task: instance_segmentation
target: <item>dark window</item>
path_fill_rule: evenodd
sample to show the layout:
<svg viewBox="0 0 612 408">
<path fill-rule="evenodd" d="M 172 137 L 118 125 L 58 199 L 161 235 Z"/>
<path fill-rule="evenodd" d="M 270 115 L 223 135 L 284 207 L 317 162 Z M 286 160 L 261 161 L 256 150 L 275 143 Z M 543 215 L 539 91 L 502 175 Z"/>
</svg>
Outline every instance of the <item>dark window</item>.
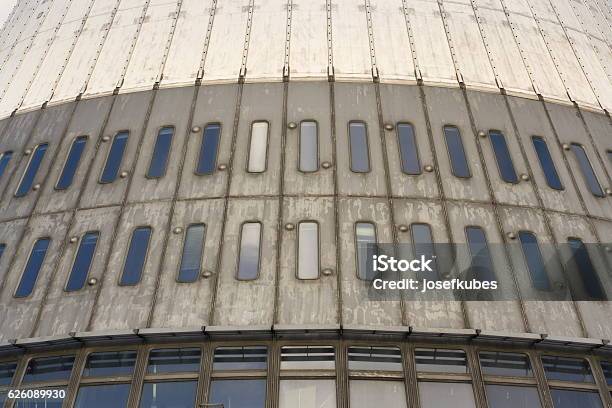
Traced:
<svg viewBox="0 0 612 408">
<path fill-rule="evenodd" d="M 612 164 L 612 150 L 608 150 L 607 152 L 607 156 L 611 164 Z M 2 173 L 0 169 L 0 177 Z"/>
<path fill-rule="evenodd" d="M 562 190 L 564 189 L 558 174 L 545 140 L 541 137 L 533 135 L 532 140 L 534 148 L 538 157 L 539 162 L 546 179 L 547 185 L 551 188 L 558 190 Z"/>
<path fill-rule="evenodd" d="M 12 157 L 13 153 L 12 151 L 5 151 L 0 157 L 0 179 L 1 179 Z"/>
<path fill-rule="evenodd" d="M 167 349 L 157 349 L 150 352 L 149 356 L 147 372 L 151 374 L 183 372 L 199 372 L 201 352 L 200 348 L 169 348 Z"/>
<path fill-rule="evenodd" d="M 261 173 L 265 172 L 267 163 L 267 151 L 269 127 L 268 122 L 262 121 L 257 121 L 252 123 L 247 167 L 247 171 L 253 173 Z"/>
<path fill-rule="evenodd" d="M 518 353 L 487 351 L 482 351 L 479 354 L 482 373 L 486 375 L 525 377 L 533 377 L 533 374 L 529 358 L 526 354 Z"/>
<path fill-rule="evenodd" d="M 561 389 L 551 389 L 551 395 L 553 402 L 553 408 L 574 408 L 578 407 L 583 408 L 603 408 L 603 405 L 597 392 L 584 391 Z"/>
<path fill-rule="evenodd" d="M 413 175 L 421 174 L 421 167 L 419 159 L 417 144 L 413 126 L 408 123 L 399 123 L 397 126 L 397 134 L 400 151 L 402 171 L 406 174 Z"/>
<path fill-rule="evenodd" d="M 349 139 L 350 161 L 350 167 L 351 171 L 359 173 L 366 173 L 370 171 L 367 128 L 365 122 L 349 122 Z"/>
<path fill-rule="evenodd" d="M 318 160 L 319 151 L 318 148 L 318 129 L 317 122 L 313 121 L 303 121 L 300 123 L 299 146 L 299 170 L 303 172 L 312 172 L 317 171 L 319 167 Z"/>
<path fill-rule="evenodd" d="M 591 261 L 588 251 L 584 243 L 579 238 L 568 238 L 569 247 L 572 253 L 572 257 L 579 276 L 580 276 L 587 296 L 594 299 L 605 300 L 606 297 L 594 266 Z"/>
<path fill-rule="evenodd" d="M 12 379 L 15 373 L 17 366 L 17 362 L 4 362 L 0 364 L 0 386 L 7 385 L 11 384 Z"/>
<path fill-rule="evenodd" d="M 585 150 L 583 146 L 576 143 L 572 143 L 571 148 L 577 160 L 584 179 L 592 194 L 597 197 L 603 197 L 605 196 L 600 184 L 594 171 L 591 165 Z"/>
<path fill-rule="evenodd" d="M 266 399 L 266 379 L 228 379 L 224 380 L 216 379 L 211 382 L 210 389 L 210 396 L 208 400 L 209 406 L 213 407 L 240 408 L 264 408 Z"/>
<path fill-rule="evenodd" d="M 520 231 L 518 235 L 521 245 L 522 250 L 531 278 L 532 283 L 535 289 L 545 291 L 551 290 L 551 286 L 536 236 L 532 232 L 526 231 Z"/>
<path fill-rule="evenodd" d="M 412 237 L 413 247 L 415 254 L 415 259 L 420 259 L 421 255 L 428 259 L 432 259 L 431 266 L 433 272 L 419 272 L 420 279 L 425 278 L 432 280 L 439 280 L 440 278 L 435 258 L 435 253 L 432 234 L 430 226 L 428 224 L 418 223 L 413 223 L 410 228 Z"/>
<path fill-rule="evenodd" d="M 314 222 L 300 222 L 298 225 L 298 251 L 297 274 L 298 279 L 317 279 L 319 276 L 319 240 L 318 223 Z"/>
<path fill-rule="evenodd" d="M 493 149 L 501 178 L 506 182 L 511 183 L 518 183 L 518 178 L 513 165 L 511 156 L 504 136 L 501 132 L 495 131 L 490 131 L 489 136 Z"/>
<path fill-rule="evenodd" d="M 31 189 L 38 170 L 41 164 L 48 147 L 48 143 L 43 143 L 36 146 L 32 154 L 31 158 L 25 171 L 23 175 L 15 195 L 16 197 L 20 197 L 25 196 L 30 189 Z"/>
<path fill-rule="evenodd" d="M 479 227 L 472 227 L 466 227 L 466 235 L 471 258 L 470 272 L 474 278 L 483 281 L 491 281 L 495 280 L 495 275 L 491 257 L 484 231 Z"/>
<path fill-rule="evenodd" d="M 452 174 L 461 178 L 467 178 L 471 177 L 470 171 L 463 145 L 460 132 L 458 128 L 454 126 L 445 126 L 444 131 L 445 139 L 450 159 Z"/>
<path fill-rule="evenodd" d="M 44 261 L 48 247 L 50 243 L 50 238 L 41 238 L 35 242 L 30 254 L 29 258 L 22 275 L 20 283 L 15 293 L 15 297 L 26 297 L 31 294 Z"/>
<path fill-rule="evenodd" d="M 66 381 L 69 379 L 75 359 L 74 356 L 54 356 L 52 357 L 47 357 L 31 359 L 28 363 L 22 383 L 27 383 L 51 381 Z"/>
<path fill-rule="evenodd" d="M 606 361 L 602 361 L 601 363 L 601 367 L 604 374 L 604 376 L 608 385 L 612 385 L 612 362 Z"/>
<path fill-rule="evenodd" d="M 368 280 L 372 280 L 373 278 L 370 267 L 372 256 L 376 251 L 376 245 L 377 241 L 375 225 L 373 223 L 363 222 L 357 222 L 355 225 L 355 242 L 356 254 L 357 270 L 359 279 Z"/>
<path fill-rule="evenodd" d="M 0 244 L 0 261 L 2 258 L 2 256 L 5 250 L 6 246 L 6 244 L 2 244 L 4 243 Z"/>
<path fill-rule="evenodd" d="M 205 224 L 194 224 L 187 227 L 183 248 L 178 278 L 178 282 L 192 282 L 196 281 L 200 273 L 206 232 L 206 228 Z"/>
<path fill-rule="evenodd" d="M 126 408 L 130 390 L 130 384 L 106 384 L 104 385 L 89 385 L 80 387 L 77 396 L 74 408 L 106 408 L 110 406 L 117 408 Z"/>
<path fill-rule="evenodd" d="M 281 350 L 281 370 L 302 369 L 323 369 L 334 370 L 335 366 L 335 350 L 333 346 L 283 346 Z"/>
<path fill-rule="evenodd" d="M 137 355 L 137 351 L 111 351 L 107 352 L 97 352 L 89 354 L 87 360 L 83 373 L 83 377 L 99 377 L 122 376 L 131 376 L 134 370 Z"/>
<path fill-rule="evenodd" d="M 120 132 L 114 137 L 100 180 L 101 183 L 111 183 L 116 179 L 128 140 L 129 132 Z"/>
<path fill-rule="evenodd" d="M 174 127 L 163 127 L 158 133 L 154 149 L 153 154 L 147 174 L 147 177 L 152 178 L 160 178 L 165 175 L 169 153 L 171 148 L 174 131 Z"/>
<path fill-rule="evenodd" d="M 84 235 L 81 240 L 66 287 L 66 291 L 76 291 L 81 289 L 84 285 L 89 272 L 97 244 L 99 232 L 89 232 Z"/>
<path fill-rule="evenodd" d="M 242 225 L 237 277 L 240 280 L 252 280 L 256 279 L 259 273 L 260 242 L 261 238 L 261 224 L 258 222 L 247 222 Z"/>
<path fill-rule="evenodd" d="M 538 391 L 536 387 L 508 385 L 500 385 L 489 384 L 485 385 L 486 389 L 487 400 L 489 408 L 537 408 L 541 407 Z"/>
<path fill-rule="evenodd" d="M 358 346 L 351 346 L 348 350 L 348 367 L 352 370 L 370 370 L 393 371 L 403 371 L 402 361 L 400 349 L 396 347 L 380 347 Z"/>
<path fill-rule="evenodd" d="M 200 149 L 199 158 L 196 170 L 196 174 L 201 175 L 205 175 L 214 173 L 216 166 L 217 154 L 219 146 L 221 130 L 221 124 L 209 124 L 204 129 L 202 136 L 202 140 Z"/>
<path fill-rule="evenodd" d="M 173 382 L 162 382 L 154 383 L 146 382 L 143 387 L 139 408 L 159 408 L 194 407 L 195 403 L 197 387 L 197 381 L 177 381 Z M 231 406 L 227 405 L 228 408 Z"/>
<path fill-rule="evenodd" d="M 586 382 L 593 383 L 594 379 L 588 362 L 586 359 L 569 357 L 545 355 L 541 357 L 547 380 L 557 380 L 579 382 Z"/>
<path fill-rule="evenodd" d="M 72 183 L 87 142 L 87 136 L 80 136 L 73 141 L 61 174 L 59 179 L 56 185 L 56 189 L 60 190 L 67 189 Z"/>
<path fill-rule="evenodd" d="M 214 352 L 214 357 L 213 370 L 225 371 L 226 370 L 267 370 L 267 348 L 264 346 L 245 346 L 243 347 L 217 347 Z"/>
<path fill-rule="evenodd" d="M 465 353 L 463 350 L 441 349 L 433 349 L 417 348 L 415 351 L 415 361 L 417 371 L 424 372 L 464 373 L 468 373 L 467 358 Z"/>
<path fill-rule="evenodd" d="M 151 227 L 140 227 L 135 229 L 132 235 L 123 270 L 123 272 L 120 284 L 123 285 L 135 285 L 140 281 L 148 250 L 151 233 Z"/>
</svg>

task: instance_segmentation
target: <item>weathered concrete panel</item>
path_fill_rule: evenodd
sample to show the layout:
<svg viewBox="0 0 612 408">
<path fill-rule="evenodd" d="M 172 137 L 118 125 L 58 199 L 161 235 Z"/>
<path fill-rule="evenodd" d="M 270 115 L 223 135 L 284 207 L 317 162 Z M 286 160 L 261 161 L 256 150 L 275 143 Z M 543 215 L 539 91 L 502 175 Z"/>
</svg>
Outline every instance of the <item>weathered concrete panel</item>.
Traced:
<svg viewBox="0 0 612 408">
<path fill-rule="evenodd" d="M 12 221 L 0 223 L 0 243 L 5 245 L 4 249 L 0 258 L 0 284 L 4 282 L 9 272 L 9 267 L 14 255 L 18 249 L 19 242 L 14 238 L 21 237 L 28 219 L 20 219 Z"/>
</svg>

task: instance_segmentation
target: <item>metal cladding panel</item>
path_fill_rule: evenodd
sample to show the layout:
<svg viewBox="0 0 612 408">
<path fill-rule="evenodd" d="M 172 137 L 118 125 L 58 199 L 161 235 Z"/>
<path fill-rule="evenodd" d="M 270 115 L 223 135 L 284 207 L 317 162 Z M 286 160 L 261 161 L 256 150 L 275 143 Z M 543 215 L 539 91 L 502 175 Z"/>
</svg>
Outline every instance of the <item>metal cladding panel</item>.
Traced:
<svg viewBox="0 0 612 408">
<path fill-rule="evenodd" d="M 290 222 L 297 227 L 293 230 L 282 229 L 281 245 L 277 319 L 274 323 L 296 325 L 296 324 L 309 325 L 316 324 L 321 325 L 338 323 L 339 311 L 336 265 L 336 247 L 334 203 L 332 197 L 311 197 L 307 198 L 285 198 L 283 204 L 283 225 Z M 300 221 L 316 222 L 318 226 L 319 259 L 315 261 L 319 261 L 319 275 L 317 279 L 304 280 L 298 278 L 297 272 L 299 239 L 298 239 Z M 328 276 L 321 274 L 322 269 L 330 268 L 334 273 Z"/>
<path fill-rule="evenodd" d="M 210 323 L 210 314 L 215 286 L 215 277 L 222 272 L 216 270 L 221 244 L 224 240 L 221 235 L 224 206 L 225 202 L 221 198 L 211 200 L 198 200 L 177 202 L 174 211 L 171 228 L 181 227 L 183 232 L 169 234 L 159 284 L 155 297 L 155 303 L 151 315 L 151 327 L 171 328 L 192 327 L 199 327 Z M 201 274 L 193 283 L 182 283 L 177 281 L 186 231 L 190 224 L 206 223 L 205 240 L 201 268 L 201 272 L 207 271 L 212 272 L 213 276 L 206 278 Z"/>
<path fill-rule="evenodd" d="M 24 1 L 17 1 L 14 9 L 0 32 L 0 55 L 2 55 L 2 51 L 10 50 L 18 39 L 27 23 L 33 15 L 33 11 L 37 3 L 37 0 L 28 0 Z M 1 68 L 5 60 L 0 56 L 0 68 Z"/>
<path fill-rule="evenodd" d="M 276 275 L 278 204 L 278 199 L 240 199 L 236 198 L 229 201 L 228 206 L 221 258 L 220 269 L 217 273 L 216 291 L 212 325 L 235 325 L 242 326 L 265 325 L 269 327 L 273 324 Z M 246 222 L 261 222 L 259 273 L 256 280 L 237 280 L 237 274 L 241 233 L 241 225 Z"/>
<path fill-rule="evenodd" d="M 22 236 L 22 235 L 28 219 L 20 219 L 1 223 L 0 224 L 0 242 L 4 243 L 6 246 L 0 259 L 0 282 L 4 282 L 8 277 L 11 261 L 20 245 L 14 238 Z"/>
<path fill-rule="evenodd" d="M 32 337 L 37 316 L 48 287 L 53 277 L 56 263 L 60 256 L 66 231 L 71 213 L 58 213 L 33 218 L 28 225 L 26 232 L 14 257 L 11 268 L 11 273 L 7 274 L 0 293 L 0 328 L 0 339 L 5 341 L 11 339 Z M 21 277 L 35 241 L 46 236 L 51 239 L 44 261 L 37 278 L 33 291 L 27 298 L 14 298 L 14 294 L 19 284 Z"/>
<path fill-rule="evenodd" d="M 446 296 L 436 293 L 421 294 L 417 292 L 413 299 L 405 299 L 405 324 L 415 327 L 453 328 L 458 329 L 466 327 L 461 301 L 454 300 L 452 296 Z M 449 242 L 447 227 L 444 218 L 443 209 L 440 204 L 429 201 L 421 200 L 393 199 L 393 205 L 394 217 L 396 224 L 410 226 L 414 224 L 426 224 L 430 226 L 434 242 L 438 244 L 444 244 Z M 409 247 L 413 242 L 411 232 L 398 232 L 398 244 Z M 405 259 L 411 259 L 412 254 L 399 253 Z M 438 260 L 443 254 L 437 253 Z M 416 274 L 412 274 L 412 278 L 418 278 Z"/>
<path fill-rule="evenodd" d="M 105 272 L 105 262 L 109 254 L 110 248 L 113 241 L 114 226 L 119 214 L 119 207 L 109 207 L 98 209 L 78 211 L 72 219 L 70 228 L 65 238 L 66 243 L 62 255 L 57 264 L 55 275 L 49 286 L 48 293 L 43 303 L 38 321 L 37 320 L 34 336 L 66 335 L 67 333 L 74 332 L 86 331 L 89 319 L 95 300 L 96 294 Z M 81 239 L 85 233 L 98 230 L 100 234 L 95 249 L 95 255 L 87 275 L 87 280 L 96 279 L 97 283 L 93 285 L 86 283 L 83 288 L 77 291 L 67 292 L 65 290 L 79 246 L 79 242 L 69 243 L 70 238 L 74 237 Z"/>
<path fill-rule="evenodd" d="M 596 150 L 601 158 L 602 156 L 603 168 L 606 173 L 609 187 L 612 187 L 612 181 L 610 181 L 610 177 L 612 174 L 612 158 L 610 155 L 612 151 L 612 122 L 610 118 L 587 111 L 582 111 L 581 113 L 584 118 L 590 135 L 592 136 Z M 605 186 L 604 180 L 600 180 Z"/>
<path fill-rule="evenodd" d="M 206 81 L 224 80 L 229 81 L 237 81 L 241 70 L 241 64 L 246 47 L 247 21 L 249 20 L 250 0 L 221 0 L 217 4 L 210 43 L 208 48 L 207 57 L 205 62 L 203 79 Z"/>
<path fill-rule="evenodd" d="M 112 92 L 116 87 L 120 86 L 133 51 L 146 10 L 150 0 L 122 0 L 103 45 L 99 55 L 96 60 L 95 67 L 88 82 L 87 88 L 84 94 L 90 96 Z"/>
<path fill-rule="evenodd" d="M 329 61 L 327 29 L 328 25 L 325 0 L 292 0 L 291 29 L 289 63 L 291 78 L 326 77 Z"/>
<path fill-rule="evenodd" d="M 338 78 L 361 78 L 370 79 L 372 76 L 372 65 L 371 54 L 375 51 L 370 49 L 368 31 L 368 19 L 366 14 L 365 5 L 351 0 L 337 0 L 332 3 L 332 13 L 331 20 L 332 26 L 334 75 Z"/>
<path fill-rule="evenodd" d="M 148 317 L 151 308 L 158 276 L 160 269 L 161 256 L 168 228 L 170 203 L 158 202 L 127 206 L 121 214 L 118 229 L 115 233 L 110 251 L 110 256 L 98 289 L 99 293 L 95 302 L 88 330 L 130 329 L 146 327 Z M 137 285 L 127 286 L 119 285 L 133 231 L 139 226 L 149 226 L 152 230 L 140 279 Z M 122 313 L 117 313 L 117 304 L 122 306 Z"/>
<path fill-rule="evenodd" d="M 287 0 L 257 0 L 255 4 L 253 13 L 248 52 L 246 76 L 247 80 L 255 78 L 258 79 L 273 79 L 280 80 L 283 76 L 283 69 L 286 52 L 286 36 L 289 22 L 287 18 Z"/>
<path fill-rule="evenodd" d="M 583 21 L 589 21 L 591 17 L 595 24 L 584 24 L 589 26 L 591 30 L 596 30 L 600 32 L 600 36 L 604 42 L 606 42 L 609 47 L 612 47 L 612 23 L 606 19 L 605 11 L 599 8 L 597 0 L 584 0 L 584 2 L 580 2 L 580 0 L 572 0 L 574 9 L 579 9 L 582 4 L 586 10 L 579 12 L 580 17 L 584 19 Z"/>
</svg>

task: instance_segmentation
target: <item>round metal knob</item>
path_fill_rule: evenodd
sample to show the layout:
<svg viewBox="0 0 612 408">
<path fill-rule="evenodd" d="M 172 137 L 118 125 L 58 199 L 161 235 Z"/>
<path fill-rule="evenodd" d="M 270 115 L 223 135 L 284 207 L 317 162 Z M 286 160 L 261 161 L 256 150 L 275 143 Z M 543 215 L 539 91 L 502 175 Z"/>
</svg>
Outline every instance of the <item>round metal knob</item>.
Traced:
<svg viewBox="0 0 612 408">
<path fill-rule="evenodd" d="M 39 185 L 41 184 L 35 184 L 32 188 L 34 191 L 39 190 L 41 186 Z"/>
<path fill-rule="evenodd" d="M 24 156 L 25 154 L 26 156 L 31 154 L 32 153 L 32 149 L 28 149 L 30 148 L 26 149 L 24 152 Z"/>
<path fill-rule="evenodd" d="M 403 232 L 407 232 L 409 229 L 407 225 L 399 225 L 398 227 L 399 231 Z"/>
<path fill-rule="evenodd" d="M 89 286 L 93 286 L 97 284 L 98 281 L 97 278 L 93 278 L 93 277 L 88 280 L 88 284 Z"/>
<path fill-rule="evenodd" d="M 71 237 L 69 241 L 71 243 L 76 243 L 78 240 L 78 238 L 76 237 Z"/>
<path fill-rule="evenodd" d="M 201 128 L 199 126 L 196 126 L 192 127 L 191 131 L 194 133 L 197 133 L 201 131 Z"/>
<path fill-rule="evenodd" d="M 508 232 L 507 235 L 508 238 L 512 240 L 516 239 L 516 234 L 513 232 Z"/>
<path fill-rule="evenodd" d="M 287 126 L 288 126 L 289 129 L 295 129 L 297 128 L 297 124 L 294 122 L 289 122 Z"/>
<path fill-rule="evenodd" d="M 128 176 L 128 172 L 126 171 L 124 171 L 120 173 L 120 177 L 122 178 L 126 178 Z"/>
<path fill-rule="evenodd" d="M 570 148 L 569 144 L 565 143 L 563 145 L 562 143 L 562 148 L 567 151 L 571 150 L 570 149 Z"/>
<path fill-rule="evenodd" d="M 286 223 L 288 224 L 285 224 L 285 229 L 289 231 L 291 231 L 295 229 L 295 228 L 294 224 L 290 223 Z"/>
<path fill-rule="evenodd" d="M 388 123 L 384 125 L 384 129 L 388 131 L 392 131 L 394 129 L 394 125 L 390 123 Z"/>
<path fill-rule="evenodd" d="M 206 279 L 210 278 L 213 274 L 211 271 L 207 270 L 206 270 L 202 272 L 202 277 Z"/>
<path fill-rule="evenodd" d="M 526 181 L 528 181 L 530 178 L 528 174 L 521 174 L 521 177 L 520 175 L 521 180 Z"/>
<path fill-rule="evenodd" d="M 175 227 L 173 230 L 174 234 L 178 234 L 182 233 L 183 230 L 182 227 Z"/>
<path fill-rule="evenodd" d="M 484 138 L 488 135 L 483 131 L 479 131 L 478 134 L 478 135 L 480 138 Z"/>
<path fill-rule="evenodd" d="M 612 195 L 612 189 L 610 188 L 606 188 L 605 191 L 606 194 L 608 195 Z"/>
<path fill-rule="evenodd" d="M 102 141 L 104 142 L 108 142 L 110 140 L 110 136 L 106 135 L 102 137 Z"/>
<path fill-rule="evenodd" d="M 432 165 L 425 165 L 424 168 L 425 171 L 428 172 L 432 172 L 434 168 L 433 167 Z"/>
<path fill-rule="evenodd" d="M 322 274 L 325 276 L 331 276 L 333 274 L 333 270 L 330 268 L 326 268 L 322 270 Z"/>
<path fill-rule="evenodd" d="M 221 164 L 218 166 L 218 170 L 223 171 L 227 169 L 227 165 L 225 164 Z"/>
<path fill-rule="evenodd" d="M 324 169 L 328 169 L 332 166 L 330 162 L 326 161 L 324 161 L 321 165 Z"/>
</svg>

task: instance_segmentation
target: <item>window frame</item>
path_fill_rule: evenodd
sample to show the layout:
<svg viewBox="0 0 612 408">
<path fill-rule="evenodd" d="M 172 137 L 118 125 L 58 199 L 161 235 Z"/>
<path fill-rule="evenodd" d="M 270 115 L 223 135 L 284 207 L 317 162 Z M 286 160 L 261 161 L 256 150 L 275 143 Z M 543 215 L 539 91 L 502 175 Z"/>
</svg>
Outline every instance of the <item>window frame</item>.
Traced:
<svg viewBox="0 0 612 408">
<path fill-rule="evenodd" d="M 207 176 L 214 175 L 216 172 L 218 164 L 219 153 L 221 146 L 221 139 L 223 131 L 223 126 L 221 122 L 214 122 L 208 122 L 201 128 L 200 137 L 199 151 L 197 155 L 196 164 L 194 169 L 193 174 L 197 176 Z M 202 158 L 202 149 L 204 142 L 204 138 L 206 130 L 210 126 L 219 126 L 219 133 L 217 146 L 214 158 L 213 170 L 209 173 L 202 173 L 198 172 L 198 168 Z"/>
<path fill-rule="evenodd" d="M 239 240 L 237 248 L 238 252 L 236 262 L 234 278 L 239 281 L 243 282 L 247 282 L 256 281 L 260 278 L 261 270 L 262 240 L 263 242 L 263 221 L 254 219 L 250 220 L 246 220 L 241 223 L 239 227 Z M 243 228 L 245 224 L 250 224 L 252 223 L 259 224 L 260 228 L 259 232 L 258 249 L 258 254 L 257 273 L 255 277 L 251 279 L 240 278 L 239 274 L 240 260 L 240 256 L 242 247 L 243 233 Z"/>
<path fill-rule="evenodd" d="M 556 191 L 564 191 L 565 187 L 560 175 L 557 169 L 551 153 L 550 149 L 546 140 L 543 136 L 536 135 L 532 135 L 531 138 L 532 146 L 538 162 L 539 168 L 548 187 Z M 555 174 L 558 180 L 559 180 L 560 188 L 556 188 L 551 186 L 550 184 L 540 157 L 535 146 L 535 140 L 539 140 L 543 143 L 546 148 L 549 157 Z"/>
<path fill-rule="evenodd" d="M 372 165 L 371 150 L 368 123 L 364 120 L 357 119 L 353 120 L 349 120 L 347 126 L 347 131 L 349 150 L 349 169 L 351 173 L 356 174 L 368 174 L 372 172 Z M 353 151 L 351 135 L 351 124 L 363 124 L 365 132 L 365 144 L 368 162 L 367 171 L 360 172 L 353 169 L 353 162 L 352 158 L 353 156 Z"/>
<path fill-rule="evenodd" d="M 570 142 L 570 150 L 573 156 L 573 158 L 577 163 L 584 184 L 591 195 L 598 199 L 606 198 L 606 194 L 604 188 L 590 159 L 586 148 L 584 144 L 576 142 Z M 593 190 L 591 184 L 588 179 L 587 175 L 584 170 L 587 166 L 592 173 L 595 183 L 596 181 L 597 186 L 601 192 L 601 195 L 596 194 Z M 579 148 L 584 155 L 586 162 L 581 164 L 581 161 L 578 156 L 574 150 L 574 148 Z"/>
<path fill-rule="evenodd" d="M 118 135 L 126 133 L 127 137 L 126 144 L 124 148 L 121 156 L 121 160 L 118 164 L 117 169 L 117 175 L 120 175 L 124 157 L 128 148 L 131 134 L 130 130 L 125 129 L 116 131 L 112 139 L 108 141 L 109 146 L 106 155 L 101 171 L 98 177 L 98 184 L 111 184 L 117 180 L 117 176 L 111 181 L 103 181 L 102 179 L 105 170 L 108 164 L 108 161 L 110 157 L 113 145 Z"/>
<path fill-rule="evenodd" d="M 548 270 L 546 267 L 546 263 L 540 247 L 540 243 L 537 236 L 535 232 L 527 229 L 520 229 L 517 233 L 518 242 L 521 248 L 521 252 L 530 280 L 533 290 L 540 292 L 547 292 L 549 293 L 554 291 L 553 284 L 550 278 Z M 520 237 L 521 233 L 526 233 L 532 235 L 535 241 L 536 247 L 543 265 L 543 271 L 545 276 L 548 283 L 549 289 L 538 289 L 535 284 L 532 271 L 524 249 L 524 245 Z"/>
<path fill-rule="evenodd" d="M 17 187 L 13 195 L 16 198 L 21 198 L 26 197 L 36 183 L 36 178 L 49 149 L 50 143 L 48 142 L 39 142 L 35 147 L 31 149 L 32 151 L 29 156 L 27 163 L 17 185 Z M 27 174 L 34 159 L 38 150 L 44 144 L 46 147 L 37 169 L 33 176 L 31 185 L 29 187 L 23 194 L 18 194 L 18 193 L 26 175 Z"/>
<path fill-rule="evenodd" d="M 465 150 L 465 145 L 463 140 L 463 136 L 461 130 L 458 125 L 449 124 L 445 124 L 442 128 L 442 136 L 444 140 L 445 144 L 450 171 L 452 176 L 461 179 L 467 180 L 473 177 L 472 171 L 468 157 Z M 466 167 L 468 175 L 466 176 L 459 176 L 454 173 L 452 155 L 448 145 L 448 142 L 445 129 L 448 128 L 453 128 L 457 129 L 461 143 L 461 149 L 466 163 Z"/>
<path fill-rule="evenodd" d="M 488 137 L 491 148 L 494 158 L 498 172 L 500 180 L 507 184 L 516 185 L 520 183 L 520 178 L 513 160 L 512 155 L 506 134 L 500 130 L 496 129 L 489 129 L 488 133 Z M 502 137 L 508 156 L 509 162 L 513 172 L 516 179 L 515 181 L 509 181 L 504 178 L 501 163 L 497 153 L 491 136 L 496 133 Z"/>
<path fill-rule="evenodd" d="M 267 172 L 268 168 L 269 150 L 270 140 L 271 126 L 270 121 L 263 119 L 259 119 L 257 120 L 251 121 L 249 129 L 249 137 L 248 141 L 245 168 L 245 172 L 249 174 L 259 175 Z M 264 166 L 262 171 L 250 171 L 249 167 L 251 155 L 251 151 L 253 134 L 253 126 L 257 123 L 264 123 L 267 125 L 266 138 L 265 155 Z"/>
<path fill-rule="evenodd" d="M 206 244 L 206 240 L 208 233 L 209 225 L 204 222 L 194 222 L 188 224 L 181 235 L 182 238 L 181 242 L 182 244 L 180 250 L 181 256 L 179 257 L 177 265 L 177 272 L 175 276 L 175 282 L 178 284 L 188 284 L 197 282 L 202 276 L 204 260 Z M 180 273 L 183 259 L 188 229 L 193 226 L 204 226 L 204 233 L 202 243 L 202 248 L 199 263 L 200 269 L 196 278 L 192 281 L 183 281 L 179 280 Z"/>
<path fill-rule="evenodd" d="M 41 271 L 44 266 L 47 257 L 47 253 L 53 241 L 51 236 L 45 235 L 44 236 L 36 238 L 31 245 L 29 250 L 27 259 L 22 269 L 19 280 L 13 292 L 12 299 L 27 299 L 31 297 L 34 293 L 36 289 L 36 285 L 40 276 Z M 37 272 L 36 277 L 32 285 L 32 289 L 27 296 L 17 296 L 17 292 L 20 286 L 24 276 L 25 271 L 30 260 L 35 246 L 37 242 L 42 240 L 48 240 L 49 242 L 47 247 L 40 267 Z"/>
<path fill-rule="evenodd" d="M 403 175 L 411 177 L 415 177 L 423 175 L 423 166 L 421 162 L 421 158 L 419 148 L 416 132 L 416 127 L 412 122 L 408 121 L 400 121 L 395 124 L 396 134 L 396 139 L 398 148 L 400 168 Z M 407 173 L 404 167 L 404 163 L 401 145 L 400 140 L 400 136 L 399 127 L 402 125 L 409 125 L 412 129 L 413 137 L 414 139 L 415 153 L 419 170 L 419 173 Z"/>
<path fill-rule="evenodd" d="M 295 278 L 299 281 L 315 281 L 321 278 L 321 240 L 320 225 L 319 221 L 310 219 L 306 219 L 304 220 L 300 220 L 297 224 L 297 232 L 295 264 Z M 314 278 L 299 278 L 299 263 L 300 235 L 299 237 L 300 229 L 300 225 L 303 223 L 312 223 L 316 224 L 317 228 L 317 255 L 318 253 L 317 262 L 317 276 Z"/>
<path fill-rule="evenodd" d="M 70 265 L 70 272 L 63 287 L 63 293 L 68 293 L 79 292 L 85 289 L 87 283 L 87 279 L 92 268 L 95 259 L 96 251 L 97 251 L 101 235 L 101 231 L 97 230 L 88 230 L 80 235 L 77 247 L 72 257 L 72 261 Z M 69 282 L 72 274 L 72 269 L 74 268 L 74 264 L 78 255 L 83 238 L 88 234 L 93 234 L 93 232 L 97 234 L 96 244 L 93 250 L 93 254 L 88 267 L 87 271 L 85 275 L 85 284 L 80 289 L 76 290 L 68 291 L 67 288 Z"/>
<path fill-rule="evenodd" d="M 378 232 L 377 223 L 373 221 L 369 221 L 360 219 L 353 221 L 353 234 L 354 238 L 353 242 L 355 255 L 355 270 L 356 276 L 359 281 L 368 282 L 372 281 L 367 279 L 362 279 L 359 275 L 359 257 L 357 237 L 357 224 L 363 223 L 366 224 L 371 224 L 374 228 L 374 236 L 375 244 L 378 245 Z"/>
<path fill-rule="evenodd" d="M 74 182 L 74 178 L 78 172 L 82 159 L 85 154 L 85 150 L 88 144 L 90 139 L 89 135 L 79 135 L 73 139 L 71 143 L 62 165 L 61 170 L 55 183 L 53 187 L 55 191 L 67 191 Z M 59 188 L 58 185 L 66 169 L 66 166 L 70 157 L 75 144 L 79 140 L 85 140 L 85 145 L 77 163 L 73 174 L 72 179 L 69 185 L 64 188 Z"/>
<path fill-rule="evenodd" d="M 167 175 L 168 168 L 168 164 L 173 150 L 174 140 L 176 133 L 176 127 L 173 125 L 163 125 L 158 127 L 156 132 L 155 143 L 153 143 L 153 149 L 149 160 L 149 164 L 145 173 L 145 178 L 149 180 L 159 180 L 163 178 Z M 161 133 L 163 129 L 171 129 L 172 133 L 170 139 L 168 150 L 164 161 L 162 174 L 159 176 L 150 176 L 151 167 L 155 154 L 156 147 Z"/>
<path fill-rule="evenodd" d="M 139 224 L 132 228 L 130 235 L 129 243 L 123 256 L 123 260 L 122 265 L 121 272 L 118 277 L 117 285 L 120 287 L 134 287 L 141 283 L 142 279 L 149 257 L 151 242 L 155 230 L 154 226 L 150 225 L 141 225 Z M 143 263 L 138 282 L 134 284 L 124 284 L 121 282 L 125 271 L 125 267 L 134 236 L 135 231 L 142 228 L 147 228 L 150 230 L 148 243 Z"/>
<path fill-rule="evenodd" d="M 309 174 L 318 172 L 321 168 L 320 159 L 320 137 L 319 122 L 314 119 L 303 119 L 299 122 L 298 133 L 298 151 L 297 170 L 301 173 L 305 174 Z M 316 159 L 315 157 L 316 165 L 316 169 L 309 171 L 305 171 L 300 168 L 302 154 L 302 124 L 306 122 L 314 123 L 316 128 L 316 133 L 315 137 L 316 143 Z"/>
<path fill-rule="evenodd" d="M 490 241 L 489 241 L 486 229 L 481 226 L 473 224 L 466 224 L 463 229 L 465 238 L 465 242 L 468 250 L 470 266 L 471 266 L 473 262 L 474 256 L 470 247 L 470 243 L 468 237 L 467 230 L 470 228 L 476 228 L 482 231 L 487 249 L 492 269 L 490 272 L 492 275 L 492 277 L 499 281 L 498 278 L 497 269 L 490 248 Z"/>
<path fill-rule="evenodd" d="M 9 157 L 8 159 L 5 163 L 4 169 L 0 168 L 0 178 L 4 177 L 4 175 L 6 172 L 11 162 L 12 161 L 13 161 L 15 156 L 15 152 L 12 150 L 6 150 L 1 153 L 0 154 L 0 164 L 4 160 L 8 153 Z"/>
</svg>

